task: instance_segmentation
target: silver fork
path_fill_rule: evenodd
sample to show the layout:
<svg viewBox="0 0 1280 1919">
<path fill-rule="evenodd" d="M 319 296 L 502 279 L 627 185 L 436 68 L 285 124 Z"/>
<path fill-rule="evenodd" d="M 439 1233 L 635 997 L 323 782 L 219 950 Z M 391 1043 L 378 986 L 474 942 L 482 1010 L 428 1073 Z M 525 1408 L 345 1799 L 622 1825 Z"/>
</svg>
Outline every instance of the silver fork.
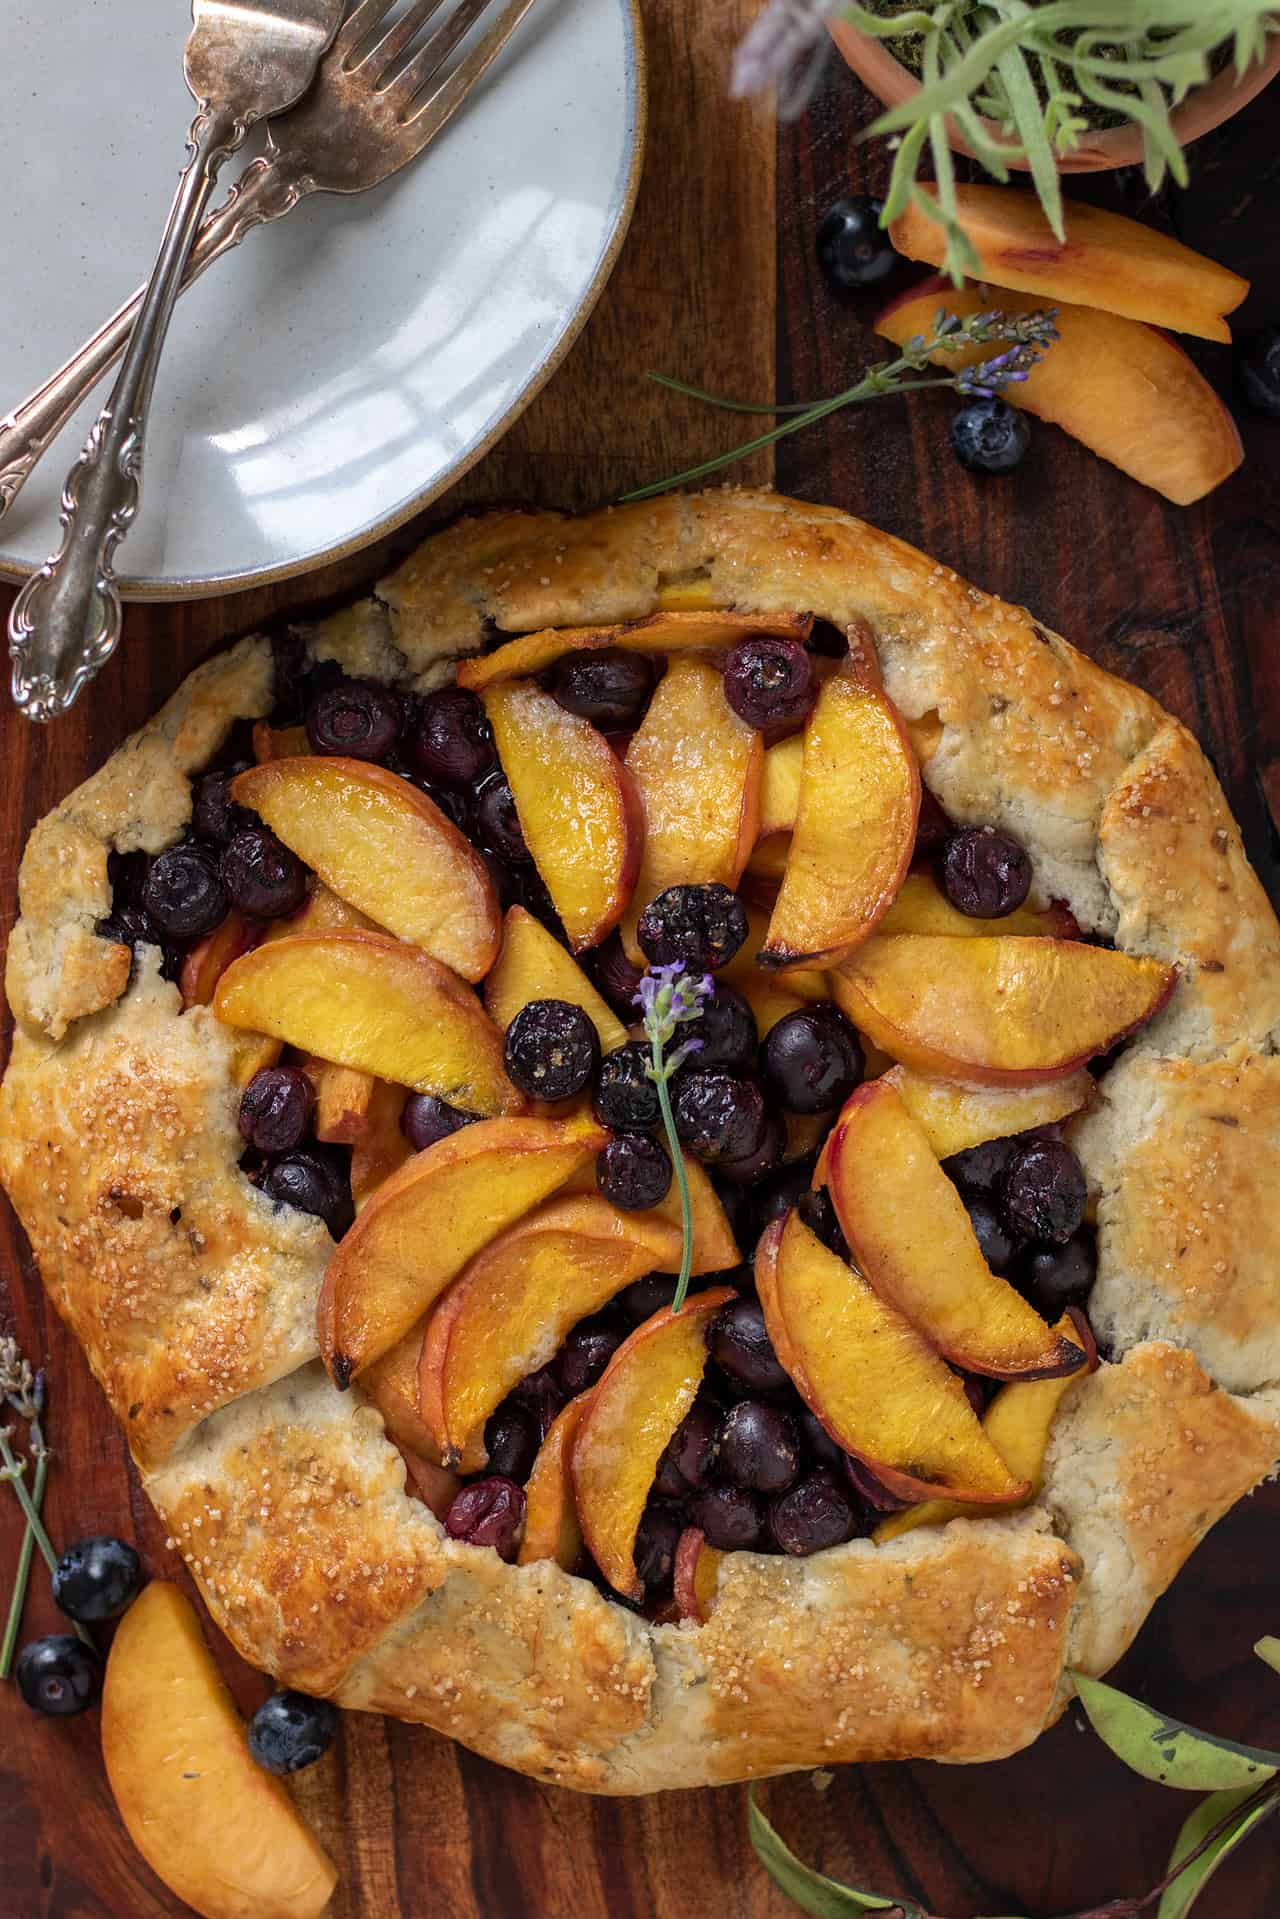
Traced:
<svg viewBox="0 0 1280 1919">
<path fill-rule="evenodd" d="M 14 700 L 32 719 L 48 720 L 65 709 L 118 642 L 121 614 L 113 567 L 114 553 L 137 512 L 146 422 L 158 364 L 185 266 L 220 168 L 258 120 L 290 107 L 304 94 L 340 21 L 341 0 L 192 0 L 192 27 L 184 52 L 184 76 L 197 108 L 187 136 L 188 154 L 115 386 L 63 488 L 60 549 L 32 576 L 15 603 L 10 622 Z"/>
<path fill-rule="evenodd" d="M 509 0 L 448 74 L 443 69 L 464 38 L 493 8 L 496 0 L 461 0 L 416 49 L 414 44 L 446 0 L 416 0 L 392 20 L 397 0 L 357 0 L 321 61 L 310 93 L 266 127 L 266 153 L 246 166 L 222 205 L 203 224 L 189 258 L 182 291 L 256 227 L 285 216 L 311 192 L 358 193 L 378 185 L 418 156 L 444 127 L 512 35 L 534 0 Z M 0 423 L 0 513 L 11 504 L 47 446 L 122 350 L 142 297 L 140 293 L 124 305 L 64 366 Z M 17 656 L 11 621 L 10 633 L 17 693 Z"/>
</svg>

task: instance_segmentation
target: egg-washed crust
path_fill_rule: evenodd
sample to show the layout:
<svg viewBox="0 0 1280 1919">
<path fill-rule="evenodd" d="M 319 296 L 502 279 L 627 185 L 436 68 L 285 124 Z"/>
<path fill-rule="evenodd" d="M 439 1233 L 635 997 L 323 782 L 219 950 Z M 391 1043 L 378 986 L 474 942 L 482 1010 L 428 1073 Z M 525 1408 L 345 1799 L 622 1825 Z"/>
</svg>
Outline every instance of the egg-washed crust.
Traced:
<svg viewBox="0 0 1280 1919">
<path fill-rule="evenodd" d="M 236 719 L 265 715 L 272 701 L 269 646 L 251 638 L 194 673 L 165 708 L 34 831 L 24 858 L 6 983 L 18 1030 L 0 1101 L 0 1169 L 58 1308 L 84 1344 L 156 1503 L 219 1623 L 245 1656 L 289 1684 L 437 1727 L 510 1766 L 580 1789 L 619 1794 L 726 1781 L 809 1765 L 918 1756 L 965 1762 L 1005 1756 L 1030 1742 L 1070 1696 L 1069 1668 L 1107 1669 L 1208 1527 L 1270 1470 L 1280 1451 L 1280 1229 L 1274 1204 L 1280 1147 L 1280 933 L 1211 771 L 1191 736 L 1141 691 L 1111 678 L 1034 620 L 890 537 L 837 511 L 728 489 L 571 518 L 537 511 L 468 517 L 430 540 L 367 600 L 307 631 L 310 654 L 424 690 L 448 681 L 453 660 L 515 633 L 639 618 L 676 606 L 815 613 L 873 644 L 886 689 L 909 725 L 929 786 L 954 819 L 1003 825 L 1032 851 L 1040 898 L 1065 900 L 1085 930 L 1180 968 L 1173 999 L 1102 1081 L 1098 1101 L 1074 1130 L 1096 1204 L 1101 1265 L 1092 1305 L 1111 1359 L 1071 1388 L 1054 1429 L 1042 1493 L 1026 1512 L 917 1530 L 881 1548 L 862 1540 L 806 1560 L 729 1555 L 707 1623 L 654 1626 L 549 1563 L 518 1568 L 452 1540 L 406 1488 L 402 1458 L 358 1388 L 339 1396 L 317 1362 L 313 1311 L 330 1243 L 317 1222 L 267 1205 L 240 1172 L 228 1039 L 207 1010 L 182 1011 L 177 989 L 92 931 L 109 906 L 108 850 L 161 850 L 190 819 L 191 782 Z"/>
</svg>

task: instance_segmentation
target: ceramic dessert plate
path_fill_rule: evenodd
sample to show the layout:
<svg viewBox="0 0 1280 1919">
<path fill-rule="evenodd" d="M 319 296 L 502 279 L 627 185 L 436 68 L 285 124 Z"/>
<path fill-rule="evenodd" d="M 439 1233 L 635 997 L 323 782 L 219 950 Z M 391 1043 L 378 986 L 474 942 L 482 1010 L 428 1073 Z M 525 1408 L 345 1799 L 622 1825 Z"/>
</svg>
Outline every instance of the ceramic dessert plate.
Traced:
<svg viewBox="0 0 1280 1919">
<path fill-rule="evenodd" d="M 557 365 L 604 285 L 630 219 L 643 143 L 643 53 L 631 0 L 540 0 L 488 77 L 425 156 L 378 190 L 346 200 L 318 195 L 269 230 L 253 234 L 182 299 L 170 336 L 151 418 L 141 513 L 119 558 L 127 598 L 185 598 L 287 577 L 353 550 L 391 529 L 447 487 L 496 439 Z M 0 227 L 7 293 L 0 321 L 0 412 L 37 387 L 145 278 L 173 185 L 173 131 L 191 117 L 181 66 L 188 11 L 170 0 L 134 0 L 125 34 L 116 13 L 89 0 L 69 0 L 52 35 L 43 9 L 23 2 L 5 20 L 5 67 L 15 77 L 6 119 L 9 168 Z M 103 398 L 103 388 L 77 414 L 0 525 L 0 575 L 20 578 L 57 548 L 60 487 Z"/>
</svg>

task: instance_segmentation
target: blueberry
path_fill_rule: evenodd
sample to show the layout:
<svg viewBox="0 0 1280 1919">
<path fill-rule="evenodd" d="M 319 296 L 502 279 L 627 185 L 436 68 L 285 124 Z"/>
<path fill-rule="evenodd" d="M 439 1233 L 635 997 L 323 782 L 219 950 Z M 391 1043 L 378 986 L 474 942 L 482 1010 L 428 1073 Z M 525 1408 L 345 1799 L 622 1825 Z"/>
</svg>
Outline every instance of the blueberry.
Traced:
<svg viewBox="0 0 1280 1919">
<path fill-rule="evenodd" d="M 1001 918 L 1016 910 L 1026 900 L 1032 880 L 1032 863 L 1025 849 L 1012 837 L 989 827 L 960 829 L 944 843 L 939 870 L 942 887 L 950 903 L 963 915 L 981 918 Z"/>
<path fill-rule="evenodd" d="M 575 1397 L 596 1383 L 626 1335 L 626 1327 L 608 1313 L 600 1313 L 580 1321 L 565 1338 L 555 1362 L 556 1375 L 561 1389 L 567 1398 Z"/>
<path fill-rule="evenodd" d="M 531 1410 L 516 1399 L 508 1398 L 490 1415 L 484 1430 L 489 1472 L 522 1484 L 529 1478 L 540 1443 L 537 1421 Z"/>
<path fill-rule="evenodd" d="M 706 1486 L 716 1460 L 721 1415 L 707 1399 L 697 1399 L 685 1416 L 660 1457 L 654 1483 L 655 1489 L 671 1498 L 684 1498 L 691 1491 Z"/>
<path fill-rule="evenodd" d="M 696 1065 L 701 1070 L 718 1067 L 733 1071 L 749 1071 L 754 1063 L 758 1045 L 758 1032 L 753 1011 L 743 995 L 727 983 L 717 982 L 712 993 L 703 998 L 700 1018 L 689 1031 L 701 1044 L 696 1056 Z"/>
<path fill-rule="evenodd" d="M 250 812 L 232 802 L 229 789 L 232 779 L 248 768 L 248 761 L 238 761 L 229 767 L 205 774 L 195 788 L 192 812 L 192 830 L 200 838 L 222 846 L 243 826 L 250 823 Z"/>
<path fill-rule="evenodd" d="M 1024 1250 L 1014 1275 L 1016 1283 L 1034 1307 L 1049 1323 L 1054 1324 L 1068 1306 L 1084 1304 L 1092 1288 L 1096 1273 L 1096 1246 L 1091 1232 L 1083 1229 L 1061 1245 L 1033 1244 Z"/>
<path fill-rule="evenodd" d="M 617 1016 L 626 1024 L 633 1024 L 639 1018 L 636 997 L 642 976 L 641 971 L 628 959 L 618 934 L 614 932 L 588 956 L 589 971 L 598 989 Z"/>
<path fill-rule="evenodd" d="M 133 950 L 139 943 L 162 944 L 161 934 L 142 907 L 125 903 L 114 907 L 110 915 L 96 922 L 95 931 L 99 938 L 118 944 L 126 944 Z"/>
<path fill-rule="evenodd" d="M 806 719 L 814 704 L 816 689 L 809 657 L 804 646 L 783 637 L 756 635 L 736 643 L 726 658 L 723 683 L 725 698 L 732 710 L 750 727 L 775 732 L 798 725 Z"/>
<path fill-rule="evenodd" d="M 761 1054 L 761 1070 L 767 1086 L 787 1110 L 806 1115 L 830 1110 L 842 1104 L 859 1083 L 865 1066 L 859 1035 L 835 1005 L 819 1004 L 796 1010 L 776 1022 L 765 1039 Z"/>
<path fill-rule="evenodd" d="M 995 474 L 1009 473 L 1020 463 L 1030 444 L 1030 432 L 1025 415 L 998 398 L 972 400 L 954 415 L 951 428 L 951 444 L 960 463 L 969 470 Z"/>
<path fill-rule="evenodd" d="M 647 1589 L 664 1587 L 671 1581 L 676 1549 L 684 1526 L 679 1508 L 652 1497 L 647 1504 L 637 1531 L 634 1549 L 634 1559 L 637 1575 Z"/>
<path fill-rule="evenodd" d="M 600 1042 L 595 1026 L 581 1007 L 560 999 L 530 1000 L 514 1017 L 507 1031 L 504 1054 L 505 1071 L 515 1086 L 529 1097 L 553 1101 L 573 1096 L 591 1082 L 600 1064 Z"/>
<path fill-rule="evenodd" d="M 846 1260 L 850 1260 L 850 1250 L 828 1190 L 824 1187 L 802 1195 L 797 1202 L 797 1211 L 802 1221 L 829 1250 Z"/>
<path fill-rule="evenodd" d="M 336 1154 L 318 1145 L 298 1150 L 273 1161 L 261 1178 L 261 1190 L 273 1201 L 322 1218 L 334 1238 L 339 1239 L 351 1224 L 353 1212 L 348 1174 Z"/>
<path fill-rule="evenodd" d="M 1008 1272 L 1017 1250 L 1018 1242 L 1008 1229 L 994 1207 L 987 1200 L 976 1198 L 967 1203 L 969 1219 L 985 1263 L 994 1273 L 1003 1274 Z"/>
<path fill-rule="evenodd" d="M 316 754 L 344 756 L 374 762 L 383 760 L 397 743 L 404 723 L 403 707 L 394 693 L 369 681 L 345 679 L 319 694 L 308 707 L 305 720 L 309 743 Z"/>
<path fill-rule="evenodd" d="M 480 1115 L 458 1108 L 431 1094 L 411 1093 L 406 1099 L 400 1115 L 400 1130 L 415 1152 L 423 1151 L 444 1138 L 479 1119 Z"/>
<path fill-rule="evenodd" d="M 743 1399 L 728 1411 L 719 1433 L 718 1462 L 720 1472 L 736 1486 L 762 1493 L 778 1493 L 792 1486 L 800 1471 L 800 1443 L 793 1420 L 783 1411 L 761 1400 Z"/>
<path fill-rule="evenodd" d="M 1071 1239 L 1083 1223 L 1087 1202 L 1087 1184 L 1081 1163 L 1069 1144 L 1058 1138 L 1033 1139 L 1019 1147 L 1007 1167 L 1002 1194 L 1002 1209 L 1006 1223 L 1018 1237 L 1062 1245 Z"/>
<path fill-rule="evenodd" d="M 1007 1168 L 1020 1143 L 1018 1137 L 1005 1137 L 981 1143 L 942 1160 L 943 1169 L 966 1198 L 994 1199 L 1002 1186 Z"/>
<path fill-rule="evenodd" d="M 696 1156 L 708 1161 L 741 1160 L 757 1152 L 765 1142 L 767 1128 L 763 1096 L 758 1082 L 714 1069 L 703 1072 L 696 1065 L 676 1075 L 673 1108 L 678 1137 Z"/>
<path fill-rule="evenodd" d="M 1235 366 L 1239 387 L 1249 406 L 1260 414 L 1280 418 L 1280 327 L 1272 326 L 1245 336 L 1239 341 L 1236 349 Z"/>
<path fill-rule="evenodd" d="M 497 758 L 491 728 L 480 701 L 472 692 L 454 687 L 430 694 L 423 702 L 408 738 L 409 757 L 423 778 L 452 787 L 465 787 L 476 783 L 495 766 Z"/>
<path fill-rule="evenodd" d="M 221 856 L 221 878 L 232 904 L 245 915 L 259 919 L 276 919 L 296 913 L 306 898 L 307 868 L 267 827 L 249 825 L 236 833 Z"/>
<path fill-rule="evenodd" d="M 892 271 L 899 258 L 886 231 L 879 225 L 883 202 L 868 196 L 848 196 L 838 199 L 823 215 L 817 231 L 817 257 L 825 276 L 839 291 L 854 291 L 880 282 Z"/>
<path fill-rule="evenodd" d="M 599 1191 L 610 1204 L 624 1211 L 643 1211 L 662 1203 L 670 1189 L 673 1173 L 670 1157 L 659 1141 L 645 1134 L 620 1134 L 611 1138 L 596 1158 L 596 1182 Z"/>
<path fill-rule="evenodd" d="M 730 1484 L 720 1484 L 707 1487 L 695 1495 L 689 1506 L 690 1523 L 702 1531 L 708 1546 L 721 1551 L 748 1550 L 759 1544 L 765 1529 L 765 1510 L 763 1501 L 754 1493 Z"/>
<path fill-rule="evenodd" d="M 917 824 L 915 847 L 916 855 L 935 852 L 956 830 L 937 800 L 927 787 L 922 785 L 920 807 Z"/>
<path fill-rule="evenodd" d="M 810 1460 L 820 1467 L 835 1471 L 844 1471 L 849 1457 L 827 1431 L 815 1414 L 806 1407 L 798 1416 L 798 1424 L 801 1437 Z"/>
<path fill-rule="evenodd" d="M 645 1041 L 633 1041 L 615 1049 L 603 1058 L 593 1097 L 593 1110 L 601 1124 L 617 1132 L 646 1133 L 658 1124 L 660 1107 L 656 1084 L 647 1071 L 651 1058 L 651 1048 Z"/>
<path fill-rule="evenodd" d="M 318 1761 L 332 1744 L 338 1730 L 339 1718 L 337 1710 L 329 1701 L 315 1698 L 294 1690 L 281 1690 L 270 1696 L 258 1709 L 249 1723 L 247 1736 L 250 1753 L 256 1762 L 268 1772 L 279 1775 L 291 1774 Z"/>
<path fill-rule="evenodd" d="M 540 1445 L 563 1406 L 565 1396 L 554 1366 L 545 1365 L 536 1371 L 525 1376 L 513 1389 L 509 1397 L 527 1411 L 535 1426 Z"/>
<path fill-rule="evenodd" d="M 149 919 L 165 937 L 182 940 L 197 939 L 213 931 L 227 914 L 228 898 L 214 860 L 206 849 L 193 845 L 178 845 L 158 855 L 152 862 L 145 882 L 141 903 Z"/>
<path fill-rule="evenodd" d="M 560 706 L 607 732 L 633 731 L 643 717 L 654 687 L 655 671 L 652 660 L 643 654 L 613 647 L 567 653 L 557 662 L 552 674 L 551 689 Z"/>
<path fill-rule="evenodd" d="M 454 1538 L 472 1545 L 495 1548 L 501 1558 L 509 1562 L 514 1560 L 525 1516 L 526 1502 L 524 1490 L 511 1479 L 495 1475 L 479 1479 L 462 1487 L 449 1506 L 444 1521 L 447 1532 Z"/>
<path fill-rule="evenodd" d="M 672 1302 L 676 1282 L 675 1275 L 652 1274 L 627 1285 L 615 1298 L 613 1304 L 632 1328 L 642 1324 Z"/>
<path fill-rule="evenodd" d="M 474 809 L 475 834 L 482 847 L 504 861 L 519 865 L 527 864 L 531 858 L 519 820 L 510 784 L 502 771 L 496 771 L 485 779 L 477 792 Z"/>
<path fill-rule="evenodd" d="M 769 1529 L 774 1542 L 783 1553 L 794 1556 L 806 1556 L 853 1539 L 858 1529 L 859 1515 L 850 1491 L 831 1472 L 819 1471 L 808 1476 L 774 1501 L 769 1510 Z"/>
<path fill-rule="evenodd" d="M 717 1178 L 739 1187 L 753 1186 L 781 1165 L 786 1146 L 786 1127 L 782 1115 L 775 1111 L 767 1111 L 761 1140 L 754 1150 L 742 1156 L 721 1158 L 714 1163 Z"/>
<path fill-rule="evenodd" d="M 102 1686 L 102 1668 L 96 1652 L 71 1634 L 50 1634 L 28 1642 L 19 1653 L 14 1670 L 19 1689 L 25 1702 L 31 1709 L 52 1716 L 73 1716 L 86 1710 L 97 1702 Z"/>
<path fill-rule="evenodd" d="M 804 1160 L 787 1165 L 757 1191 L 753 1198 L 753 1224 L 756 1238 L 776 1221 L 784 1217 L 810 1190 L 813 1166 L 812 1160 Z"/>
<path fill-rule="evenodd" d="M 135 1549 L 115 1536 L 105 1535 L 81 1539 L 63 1552 L 52 1575 L 53 1599 L 70 1618 L 87 1624 L 114 1618 L 124 1611 L 136 1595 L 141 1583 L 141 1566 Z"/>
<path fill-rule="evenodd" d="M 737 896 L 721 884 L 700 885 L 688 884 L 669 887 L 643 910 L 637 928 L 637 941 L 652 966 L 680 964 L 694 971 L 713 971 L 729 962 L 745 943 L 749 928 L 745 911 Z"/>
<path fill-rule="evenodd" d="M 309 1130 L 315 1105 L 315 1089 L 309 1076 L 298 1067 L 278 1066 L 260 1069 L 249 1082 L 241 1096 L 238 1120 L 240 1134 L 247 1143 L 268 1154 L 287 1153 L 300 1144 Z"/>
<path fill-rule="evenodd" d="M 778 1360 L 765 1325 L 763 1309 L 757 1300 L 741 1298 L 727 1303 L 714 1318 L 708 1331 L 708 1345 L 711 1356 L 724 1373 L 737 1385 L 750 1393 L 777 1392 L 790 1385 L 788 1376 Z"/>
</svg>

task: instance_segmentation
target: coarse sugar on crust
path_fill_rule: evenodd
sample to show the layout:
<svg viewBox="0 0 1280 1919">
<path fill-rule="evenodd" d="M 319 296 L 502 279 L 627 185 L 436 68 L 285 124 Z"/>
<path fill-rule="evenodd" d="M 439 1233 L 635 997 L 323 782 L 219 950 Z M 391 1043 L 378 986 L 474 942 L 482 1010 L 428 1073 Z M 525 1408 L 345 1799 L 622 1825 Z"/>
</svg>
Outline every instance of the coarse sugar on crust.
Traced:
<svg viewBox="0 0 1280 1919">
<path fill-rule="evenodd" d="M 1111 1069 L 1072 1132 L 1088 1174 L 1100 1245 L 1093 1309 L 1108 1359 L 1067 1393 L 1051 1439 L 1043 1490 L 1025 1511 L 917 1529 L 880 1548 L 865 1539 L 803 1559 L 728 1555 L 706 1623 L 653 1624 L 548 1562 L 518 1568 L 455 1540 L 405 1487 L 404 1462 L 358 1384 L 340 1396 L 316 1361 L 315 1302 L 331 1243 L 315 1219 L 267 1204 L 240 1169 L 229 1039 L 207 1008 L 183 1009 L 152 948 L 131 954 L 93 929 L 110 908 L 108 854 L 172 845 L 190 820 L 191 782 L 237 720 L 265 717 L 273 702 L 270 646 L 252 638 L 195 672 L 161 712 L 35 829 L 24 855 L 6 985 L 19 1030 L 0 1099 L 0 1169 L 57 1307 L 84 1345 L 156 1503 L 218 1622 L 245 1656 L 289 1684 L 437 1727 L 514 1768 L 585 1791 L 628 1793 L 727 1781 L 826 1763 L 919 1756 L 966 1762 L 1004 1756 L 1033 1740 L 1070 1695 L 1069 1667 L 1106 1670 L 1209 1526 L 1270 1470 L 1280 1448 L 1277 1395 L 1280 934 L 1204 755 L 1148 695 L 1109 676 L 1035 621 L 886 534 L 830 509 L 730 488 L 571 518 L 521 510 L 467 517 L 432 538 L 366 600 L 304 631 L 310 655 L 423 690 L 447 682 L 453 661 L 511 634 L 634 619 L 671 607 L 813 613 L 869 647 L 921 754 L 925 782 L 954 819 L 1004 826 L 1028 846 L 1040 902 L 1064 901 L 1086 933 L 1180 968 L 1172 1001 Z"/>
</svg>

